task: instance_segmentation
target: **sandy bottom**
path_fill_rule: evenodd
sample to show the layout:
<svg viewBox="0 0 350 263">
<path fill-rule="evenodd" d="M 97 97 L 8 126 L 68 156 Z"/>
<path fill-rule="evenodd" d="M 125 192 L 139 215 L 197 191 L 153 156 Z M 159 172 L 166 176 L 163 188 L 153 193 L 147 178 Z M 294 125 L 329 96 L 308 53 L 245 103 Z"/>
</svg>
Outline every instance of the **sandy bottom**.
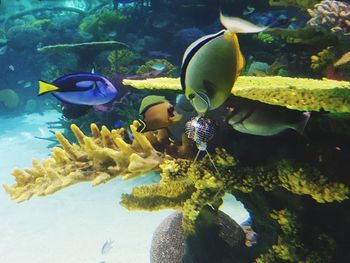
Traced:
<svg viewBox="0 0 350 263">
<path fill-rule="evenodd" d="M 93 189 L 89 183 L 78 184 L 47 197 L 36 197 L 26 202 L 18 204 L 10 200 L 4 191 L 0 187 L 0 262 L 9 263 L 103 263 L 138 263 L 149 262 L 149 252 L 153 231 L 162 220 L 173 211 L 150 212 L 130 212 L 119 205 L 121 193 L 131 192 L 132 187 L 149 181 L 149 177 L 156 178 L 155 175 L 147 175 L 131 181 L 123 181 L 118 179 Z M 46 112 L 43 116 L 36 114 L 13 118 L 0 119 L 1 134 L 0 139 L 0 184 L 13 184 L 14 180 L 10 172 L 16 167 L 21 168 L 30 167 L 32 158 L 40 160 L 47 158 L 50 152 L 47 141 L 37 139 L 33 136 L 45 137 L 51 135 L 44 124 L 48 121 L 55 121 L 59 116 L 54 112 Z M 223 210 L 230 215 L 239 223 L 245 221 L 248 215 L 240 203 L 231 197 L 226 200 Z M 113 240 L 112 249 L 105 255 L 101 255 L 101 249 L 106 240 Z"/>
</svg>

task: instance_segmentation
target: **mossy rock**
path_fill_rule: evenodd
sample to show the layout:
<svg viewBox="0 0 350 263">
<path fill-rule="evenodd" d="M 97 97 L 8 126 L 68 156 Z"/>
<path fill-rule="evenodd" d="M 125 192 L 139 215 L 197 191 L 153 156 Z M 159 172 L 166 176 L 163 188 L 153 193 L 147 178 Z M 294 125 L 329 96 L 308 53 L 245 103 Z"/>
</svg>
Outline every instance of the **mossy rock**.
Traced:
<svg viewBox="0 0 350 263">
<path fill-rule="evenodd" d="M 350 82 L 324 79 L 320 80 L 315 79 L 283 77 L 279 76 L 267 77 L 241 76 L 237 80 L 232 90 L 233 95 L 273 105 L 282 106 L 291 109 L 302 111 L 326 111 L 334 113 L 346 113 L 350 112 Z M 134 80 L 124 80 L 123 83 L 134 87 L 138 89 L 149 89 L 168 90 L 181 91 L 180 79 L 166 78 L 156 78 L 158 79 Z"/>
</svg>

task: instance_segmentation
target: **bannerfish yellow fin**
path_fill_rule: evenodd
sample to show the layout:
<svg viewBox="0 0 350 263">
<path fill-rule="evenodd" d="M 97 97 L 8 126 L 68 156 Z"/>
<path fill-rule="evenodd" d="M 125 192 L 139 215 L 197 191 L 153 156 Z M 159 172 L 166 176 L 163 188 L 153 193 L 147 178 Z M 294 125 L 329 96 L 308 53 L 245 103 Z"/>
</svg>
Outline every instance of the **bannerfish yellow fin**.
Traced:
<svg viewBox="0 0 350 263">
<path fill-rule="evenodd" d="M 227 30 L 224 34 L 224 38 L 230 41 L 232 44 L 235 51 L 236 57 L 236 72 L 234 72 L 235 76 L 235 78 L 236 80 L 244 68 L 245 64 L 245 60 L 243 55 L 240 49 L 240 47 L 237 35 L 235 33 L 228 31 Z"/>
<path fill-rule="evenodd" d="M 39 93 L 38 95 L 40 96 L 50 92 L 53 92 L 59 90 L 59 87 L 56 86 L 52 84 L 44 82 L 45 81 L 39 81 Z"/>
<path fill-rule="evenodd" d="M 236 17 L 230 17 L 226 16 L 221 13 L 220 14 L 220 20 L 222 24 L 225 28 L 231 32 L 236 33 L 257 33 L 265 31 L 269 27 L 262 27 L 255 25 L 252 23 L 243 19 Z"/>
</svg>

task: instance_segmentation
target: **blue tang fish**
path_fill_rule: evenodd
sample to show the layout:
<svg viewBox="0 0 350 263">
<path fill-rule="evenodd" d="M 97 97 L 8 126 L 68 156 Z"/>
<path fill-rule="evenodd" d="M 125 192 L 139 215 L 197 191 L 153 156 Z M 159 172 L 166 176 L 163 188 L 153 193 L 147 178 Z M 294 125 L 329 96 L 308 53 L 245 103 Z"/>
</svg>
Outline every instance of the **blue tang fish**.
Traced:
<svg viewBox="0 0 350 263">
<path fill-rule="evenodd" d="M 118 91 L 110 81 L 104 76 L 93 73 L 81 73 L 77 74 L 74 74 L 63 76 L 55 80 L 51 84 L 43 81 L 39 81 L 39 96 L 47 93 L 51 93 L 59 100 L 64 103 L 72 104 L 77 105 L 86 105 L 93 106 L 105 104 L 113 100 L 117 95 Z"/>
</svg>

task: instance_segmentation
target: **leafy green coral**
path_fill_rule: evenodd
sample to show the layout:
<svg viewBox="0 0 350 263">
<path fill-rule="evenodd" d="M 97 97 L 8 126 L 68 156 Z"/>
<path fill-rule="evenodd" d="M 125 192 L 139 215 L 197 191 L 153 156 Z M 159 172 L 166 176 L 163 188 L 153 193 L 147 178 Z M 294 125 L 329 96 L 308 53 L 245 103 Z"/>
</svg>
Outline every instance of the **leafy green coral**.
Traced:
<svg viewBox="0 0 350 263">
<path fill-rule="evenodd" d="M 82 21 L 79 27 L 82 32 L 88 33 L 95 36 L 103 37 L 111 31 L 113 31 L 125 24 L 128 20 L 128 17 L 118 12 L 111 10 L 103 10 L 102 12 L 85 17 Z"/>
<path fill-rule="evenodd" d="M 110 64 L 112 72 L 115 73 L 129 73 L 131 69 L 130 70 L 130 65 L 137 57 L 135 53 L 133 51 L 125 49 L 120 49 L 122 50 L 115 50 L 111 52 L 107 58 Z"/>
<path fill-rule="evenodd" d="M 210 161 L 208 156 L 204 157 L 201 161 L 194 163 L 189 160 L 178 159 L 165 161 L 160 167 L 162 171 L 161 175 L 162 179 L 158 184 L 136 187 L 131 194 L 123 194 L 121 204 L 125 207 L 131 210 L 147 210 L 151 211 L 168 208 L 179 209 L 183 209 L 183 226 L 187 233 L 194 233 L 195 229 L 195 221 L 203 207 L 208 204 L 218 209 L 225 193 L 252 192 L 256 187 L 261 187 L 266 191 L 271 191 L 279 187 L 283 188 L 298 195 L 309 195 L 319 203 L 339 201 L 340 202 L 348 198 L 350 191 L 348 187 L 341 183 L 327 182 L 318 170 L 307 165 L 302 165 L 285 161 L 281 161 L 276 164 L 270 166 L 244 167 L 239 164 L 233 156 L 229 155 L 224 149 L 217 149 L 216 153 L 213 157 L 213 161 L 219 172 L 216 172 Z"/>
<path fill-rule="evenodd" d="M 344 81 L 339 81 L 324 79 L 320 80 L 303 78 L 294 78 L 278 76 L 268 77 L 240 76 L 237 80 L 232 90 L 233 95 L 273 105 L 282 106 L 291 109 L 303 111 L 321 111 L 323 110 L 335 113 L 341 113 L 350 112 L 350 82 Z M 135 80 L 123 80 L 124 85 L 130 85 L 136 88 L 141 89 L 181 90 L 180 79 L 164 78 L 157 79 Z"/>
<path fill-rule="evenodd" d="M 172 77 L 176 71 L 176 67 L 166 59 L 155 59 L 153 60 L 147 61 L 145 64 L 140 66 L 136 73 L 141 75 L 147 73 L 151 72 L 155 70 L 153 67 L 158 64 L 163 65 L 165 68 L 163 74 L 164 77 Z"/>
<path fill-rule="evenodd" d="M 264 43 L 270 44 L 274 42 L 275 39 L 274 38 L 271 34 L 266 33 L 262 32 L 261 32 L 257 35 L 257 39 L 263 42 Z"/>
</svg>

